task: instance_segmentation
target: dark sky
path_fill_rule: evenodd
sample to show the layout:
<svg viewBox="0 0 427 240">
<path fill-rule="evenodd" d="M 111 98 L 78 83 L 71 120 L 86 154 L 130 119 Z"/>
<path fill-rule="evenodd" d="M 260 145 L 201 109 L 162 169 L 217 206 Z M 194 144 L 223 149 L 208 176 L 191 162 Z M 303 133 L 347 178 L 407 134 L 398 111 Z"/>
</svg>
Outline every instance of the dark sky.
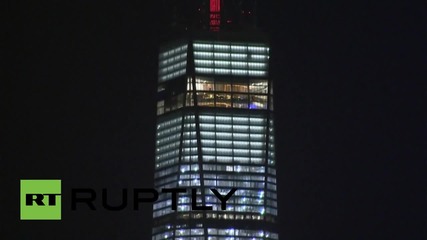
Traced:
<svg viewBox="0 0 427 240">
<path fill-rule="evenodd" d="M 420 101 L 425 91 L 421 67 L 425 67 L 425 8 L 412 6 L 408 3 L 365 1 L 350 3 L 346 1 L 262 1 L 259 12 L 260 23 L 272 38 L 272 73 L 275 83 L 276 132 L 278 149 L 279 211 L 281 226 L 280 238 L 288 240 L 302 239 L 426 239 L 425 148 L 425 109 Z M 167 12 L 158 1 L 71 1 L 33 2 L 29 5 L 16 1 L 6 1 L 1 4 L 3 21 L 1 85 L 0 174 L 3 192 L 0 196 L 2 223 L 0 227 L 0 239 L 150 239 L 151 223 L 151 205 L 145 205 L 142 211 L 127 210 L 120 212 L 80 210 L 75 212 L 68 210 L 69 188 L 81 187 L 107 188 L 118 193 L 121 188 L 151 187 L 153 179 L 157 48 L 168 20 Z M 60 178 L 63 182 L 63 221 L 19 221 L 19 178 Z"/>
</svg>

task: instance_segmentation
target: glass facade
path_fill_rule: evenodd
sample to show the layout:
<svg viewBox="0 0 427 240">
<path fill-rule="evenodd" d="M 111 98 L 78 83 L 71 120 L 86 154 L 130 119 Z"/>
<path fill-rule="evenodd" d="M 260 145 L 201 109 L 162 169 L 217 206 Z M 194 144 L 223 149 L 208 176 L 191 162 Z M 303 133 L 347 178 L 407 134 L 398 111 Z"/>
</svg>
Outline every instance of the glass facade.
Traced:
<svg viewBox="0 0 427 240">
<path fill-rule="evenodd" d="M 268 73 L 269 48 L 264 44 L 231 43 L 225 43 L 223 42 L 219 43 L 210 41 L 195 41 L 193 45 L 194 53 L 195 70 L 197 74 L 208 74 L 217 75 L 238 76 L 265 77 Z"/>
<path fill-rule="evenodd" d="M 204 237 L 205 231 L 203 224 L 201 224 L 197 227 L 193 228 L 189 228 L 187 225 L 183 224 L 178 226 L 178 229 L 173 230 L 171 225 L 166 225 L 157 231 L 162 232 L 153 236 L 153 240 L 173 239 L 173 236 L 180 240 L 232 240 L 237 240 L 244 239 L 251 240 L 278 239 L 278 234 L 267 231 L 259 230 L 236 229 L 234 228 L 207 228 L 208 237 Z"/>
<path fill-rule="evenodd" d="M 186 45 L 175 45 L 161 52 L 159 58 L 159 97 L 157 105 L 158 120 L 156 138 L 155 187 L 159 189 L 164 188 L 196 188 L 198 192 L 197 205 L 209 205 L 213 207 L 212 211 L 191 211 L 191 191 L 179 194 L 177 211 L 171 209 L 172 204 L 170 194 L 160 194 L 153 208 L 153 216 L 155 225 L 153 229 L 153 239 L 278 239 L 278 235 L 271 226 L 275 223 L 277 215 L 277 197 L 274 134 L 274 121 L 272 113 L 272 88 L 268 75 L 269 48 L 263 43 L 244 43 L 195 41 Z M 211 187 L 216 189 L 224 196 L 233 188 L 238 189 L 228 201 L 226 210 L 221 210 L 221 203 L 212 192 Z M 194 69 L 187 68 L 194 65 Z"/>
<path fill-rule="evenodd" d="M 163 82 L 177 77 L 186 74 L 187 54 L 187 45 L 185 44 L 180 46 L 175 46 L 171 48 L 166 49 L 160 53 L 159 58 L 159 82 Z"/>
<path fill-rule="evenodd" d="M 256 109 L 267 109 L 268 81 L 267 79 L 256 79 L 252 80 L 244 79 L 228 79 L 201 77 L 196 77 L 196 93 L 198 97 L 198 105 L 201 106 L 216 107 L 233 108 Z M 192 80 L 188 78 L 187 89 L 189 92 L 193 91 Z M 191 97 L 189 97 L 186 106 L 192 106 Z"/>
</svg>

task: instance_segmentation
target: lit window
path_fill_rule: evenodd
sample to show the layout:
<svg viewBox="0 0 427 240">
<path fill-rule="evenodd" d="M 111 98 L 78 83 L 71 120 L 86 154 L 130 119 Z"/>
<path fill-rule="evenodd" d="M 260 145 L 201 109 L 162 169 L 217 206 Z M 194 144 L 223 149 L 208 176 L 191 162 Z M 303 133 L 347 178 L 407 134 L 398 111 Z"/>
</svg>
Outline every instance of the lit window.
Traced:
<svg viewBox="0 0 427 240">
<path fill-rule="evenodd" d="M 244 93 L 248 92 L 248 85 L 246 84 L 239 83 L 235 83 L 234 85 L 233 83 L 232 90 L 234 92 L 244 92 Z"/>
<path fill-rule="evenodd" d="M 268 84 L 267 80 L 252 80 L 250 83 L 249 87 L 249 91 L 252 93 L 262 93 L 266 94 L 268 91 Z"/>
<path fill-rule="evenodd" d="M 230 108 L 231 106 L 231 94 L 216 94 L 216 107 L 221 107 Z"/>
<path fill-rule="evenodd" d="M 249 109 L 266 109 L 267 107 L 267 96 L 259 95 L 252 95 L 251 94 L 250 99 Z"/>
<path fill-rule="evenodd" d="M 159 101 L 157 103 L 157 115 L 160 115 L 164 113 L 164 109 L 165 101 L 163 100 Z"/>
<path fill-rule="evenodd" d="M 229 83 L 220 82 L 216 82 L 215 87 L 215 89 L 216 91 L 231 92 L 231 84 Z"/>
<path fill-rule="evenodd" d="M 197 97 L 198 105 L 201 106 L 205 106 L 214 107 L 214 94 L 210 92 L 199 92 L 197 93 Z"/>
<path fill-rule="evenodd" d="M 233 94 L 233 107 L 236 108 L 243 108 L 247 109 L 248 107 L 248 95 L 238 94 Z"/>
<path fill-rule="evenodd" d="M 209 79 L 202 79 L 196 78 L 196 90 L 199 91 L 214 91 L 214 84 L 213 80 Z"/>
</svg>

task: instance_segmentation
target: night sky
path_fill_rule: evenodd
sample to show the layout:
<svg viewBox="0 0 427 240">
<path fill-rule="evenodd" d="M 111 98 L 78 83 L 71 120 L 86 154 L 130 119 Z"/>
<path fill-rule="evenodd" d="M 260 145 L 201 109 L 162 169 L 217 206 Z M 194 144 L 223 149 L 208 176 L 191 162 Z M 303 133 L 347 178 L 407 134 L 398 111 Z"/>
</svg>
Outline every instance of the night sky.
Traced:
<svg viewBox="0 0 427 240">
<path fill-rule="evenodd" d="M 426 239 L 425 122 L 420 115 L 425 116 L 425 109 L 419 101 L 425 92 L 422 67 L 426 67 L 425 29 L 422 7 L 413 8 L 409 3 L 362 1 L 351 3 L 344 1 L 261 1 L 259 12 L 260 25 L 271 37 L 271 75 L 275 83 L 275 105 L 280 232 L 280 240 L 308 239 Z M 32 2 L 30 6 L 13 0 L 1 3 L 2 34 L 1 47 L 2 65 L 0 114 L 1 118 L 0 139 L 1 216 L 0 239 L 151 239 L 151 205 L 146 204 L 141 211 L 127 210 L 119 212 L 91 211 L 83 206 L 76 211 L 70 211 L 69 189 L 78 187 L 107 188 L 119 198 L 121 188 L 152 187 L 153 183 L 156 98 L 157 52 L 170 18 L 168 10 L 158 1 L 72 1 Z M 19 179 L 63 179 L 63 221 L 19 221 Z"/>
</svg>

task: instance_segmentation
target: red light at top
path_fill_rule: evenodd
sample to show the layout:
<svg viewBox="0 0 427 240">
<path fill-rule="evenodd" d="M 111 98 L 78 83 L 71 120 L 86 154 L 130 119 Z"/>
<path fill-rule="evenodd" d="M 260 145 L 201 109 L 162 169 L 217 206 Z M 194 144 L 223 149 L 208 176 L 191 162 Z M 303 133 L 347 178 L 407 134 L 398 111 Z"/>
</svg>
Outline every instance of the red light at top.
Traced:
<svg viewBox="0 0 427 240">
<path fill-rule="evenodd" d="M 210 0 L 210 12 L 220 12 L 220 0 Z"/>
<path fill-rule="evenodd" d="M 222 0 L 210 0 L 210 30 L 213 31 L 219 31 L 221 23 L 220 8 L 220 1 Z"/>
</svg>

